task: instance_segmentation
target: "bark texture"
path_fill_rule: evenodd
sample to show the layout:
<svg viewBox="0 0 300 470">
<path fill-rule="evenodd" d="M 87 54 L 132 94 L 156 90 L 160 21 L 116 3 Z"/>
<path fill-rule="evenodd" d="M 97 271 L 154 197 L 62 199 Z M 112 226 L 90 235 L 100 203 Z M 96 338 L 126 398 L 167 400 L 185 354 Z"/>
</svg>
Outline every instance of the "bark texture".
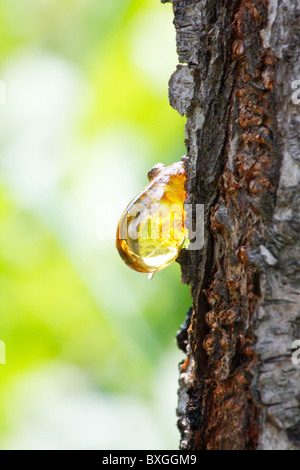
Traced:
<svg viewBox="0 0 300 470">
<path fill-rule="evenodd" d="M 300 78 L 299 33 L 299 0 L 173 0 L 179 64 L 170 81 L 170 103 L 179 113 L 187 116 L 186 133 L 187 158 L 186 162 L 188 202 L 205 204 L 205 245 L 201 251 L 182 251 L 180 258 L 183 282 L 191 284 L 193 307 L 178 336 L 178 345 L 187 352 L 187 358 L 180 366 L 180 378 L 178 414 L 182 449 L 300 449 L 300 365 L 294 365 L 291 360 L 293 340 L 300 339 L 300 139 L 299 131 L 300 107 L 292 102 L 292 82 Z"/>
</svg>

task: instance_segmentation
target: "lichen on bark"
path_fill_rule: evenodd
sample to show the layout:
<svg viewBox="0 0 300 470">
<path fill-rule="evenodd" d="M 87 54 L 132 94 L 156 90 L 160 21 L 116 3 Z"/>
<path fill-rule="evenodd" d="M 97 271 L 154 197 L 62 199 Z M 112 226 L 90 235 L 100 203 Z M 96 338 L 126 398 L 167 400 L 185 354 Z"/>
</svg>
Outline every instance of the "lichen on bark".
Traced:
<svg viewBox="0 0 300 470">
<path fill-rule="evenodd" d="M 205 205 L 205 244 L 201 251 L 184 251 L 179 258 L 183 282 L 191 284 L 193 307 L 190 323 L 184 326 L 186 359 L 180 366 L 179 403 L 178 407 L 181 448 L 204 449 L 300 448 L 300 412 L 299 405 L 300 367 L 291 363 L 291 345 L 300 333 L 299 301 L 300 297 L 300 216 L 299 201 L 300 175 L 299 126 L 300 106 L 296 107 L 291 100 L 291 82 L 299 77 L 299 5 L 297 0 L 222 0 L 172 0 L 180 65 L 170 79 L 170 103 L 182 115 L 186 115 L 186 164 L 188 201 Z"/>
</svg>

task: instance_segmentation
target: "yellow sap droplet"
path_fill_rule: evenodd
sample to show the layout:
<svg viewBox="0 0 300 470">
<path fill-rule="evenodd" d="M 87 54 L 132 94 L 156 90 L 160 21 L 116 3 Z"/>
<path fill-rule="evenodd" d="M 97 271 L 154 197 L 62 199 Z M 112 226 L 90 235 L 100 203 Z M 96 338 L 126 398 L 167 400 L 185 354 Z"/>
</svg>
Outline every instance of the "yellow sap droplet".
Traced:
<svg viewBox="0 0 300 470">
<path fill-rule="evenodd" d="M 148 176 L 150 182 L 142 192 L 130 202 L 120 219 L 117 232 L 116 246 L 123 261 L 131 268 L 139 272 L 148 273 L 154 273 L 164 268 L 176 259 L 185 242 L 186 237 L 184 205 L 186 197 L 185 184 L 185 174 L 183 162 L 179 162 L 168 166 L 159 163 L 149 171 Z"/>
</svg>

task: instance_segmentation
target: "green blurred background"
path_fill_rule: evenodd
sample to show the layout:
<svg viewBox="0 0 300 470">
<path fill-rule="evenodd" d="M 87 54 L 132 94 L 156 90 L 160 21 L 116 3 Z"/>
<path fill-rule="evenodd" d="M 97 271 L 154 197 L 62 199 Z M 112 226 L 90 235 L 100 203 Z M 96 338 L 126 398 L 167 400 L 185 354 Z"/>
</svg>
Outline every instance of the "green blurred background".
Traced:
<svg viewBox="0 0 300 470">
<path fill-rule="evenodd" d="M 168 104 L 168 81 L 177 64 L 172 7 L 153 0 L 0 0 L 0 80 L 6 83 L 6 104 L 0 106 L 0 265 L 0 339 L 6 343 L 6 365 L 0 365 L 0 448 L 8 449 L 176 449 L 180 440 L 176 429 L 177 365 L 182 358 L 173 339 L 191 303 L 188 287 L 180 285 L 180 267 L 175 263 L 149 281 L 146 276 L 129 270 L 119 257 L 112 238 L 107 236 L 126 205 L 147 183 L 146 172 L 157 162 L 169 164 L 180 159 L 184 152 L 184 121 Z M 107 220 L 108 208 L 113 217 Z"/>
</svg>

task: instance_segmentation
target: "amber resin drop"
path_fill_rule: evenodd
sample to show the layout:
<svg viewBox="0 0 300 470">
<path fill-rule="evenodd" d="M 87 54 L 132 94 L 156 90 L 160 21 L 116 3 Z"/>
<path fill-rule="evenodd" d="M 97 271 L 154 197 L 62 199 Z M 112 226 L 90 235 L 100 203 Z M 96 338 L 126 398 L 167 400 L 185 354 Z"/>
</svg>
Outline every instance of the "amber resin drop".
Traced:
<svg viewBox="0 0 300 470">
<path fill-rule="evenodd" d="M 164 268 L 176 259 L 185 242 L 186 236 L 184 206 L 186 195 L 184 186 L 185 180 L 185 174 L 183 162 L 179 162 L 168 166 L 159 163 L 149 171 L 148 176 L 150 183 L 127 207 L 120 219 L 118 227 L 116 245 L 120 255 L 125 263 L 131 268 L 139 272 L 148 273 L 154 273 Z"/>
</svg>

